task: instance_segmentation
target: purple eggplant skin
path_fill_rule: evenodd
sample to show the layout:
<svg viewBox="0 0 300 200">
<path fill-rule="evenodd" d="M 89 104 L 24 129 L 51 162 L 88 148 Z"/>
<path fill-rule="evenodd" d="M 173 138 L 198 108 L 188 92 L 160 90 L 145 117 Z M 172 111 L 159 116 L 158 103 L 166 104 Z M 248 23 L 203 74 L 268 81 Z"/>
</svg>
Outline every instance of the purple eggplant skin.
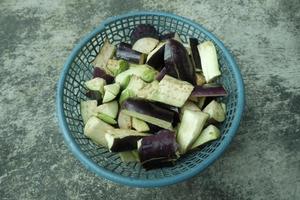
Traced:
<svg viewBox="0 0 300 200">
<path fill-rule="evenodd" d="M 201 60 L 199 52 L 197 47 L 199 44 L 199 43 L 198 39 L 194 38 L 189 38 L 189 40 L 191 51 L 191 56 L 192 62 L 195 68 L 197 68 L 201 70 L 202 70 L 201 64 Z"/>
<path fill-rule="evenodd" d="M 174 117 L 174 112 L 173 112 L 158 105 L 152 102 L 142 99 L 138 99 L 128 98 L 122 105 L 122 109 L 124 109 L 153 117 L 159 119 L 172 123 L 173 123 Z"/>
<path fill-rule="evenodd" d="M 163 108 L 170 110 L 172 113 L 173 111 L 174 116 L 173 118 L 173 122 L 172 124 L 174 128 L 179 122 L 180 120 L 180 109 L 177 107 L 162 103 L 158 102 L 156 102 L 156 106 L 157 105 Z"/>
<path fill-rule="evenodd" d="M 93 78 L 100 77 L 98 78 L 103 78 L 106 82 L 106 84 L 110 84 L 114 82 L 114 77 L 113 77 L 105 72 L 104 70 L 98 67 L 95 67 L 93 73 Z"/>
<path fill-rule="evenodd" d="M 127 48 L 132 49 L 132 45 L 128 43 L 125 42 L 121 42 L 119 45 L 119 47 L 123 48 Z"/>
<path fill-rule="evenodd" d="M 146 55 L 137 51 L 131 49 L 126 46 L 119 46 L 117 49 L 116 53 L 116 57 L 119 59 L 121 59 L 126 60 L 126 61 L 135 63 L 140 64 L 144 64 L 146 57 Z"/>
<path fill-rule="evenodd" d="M 149 37 L 157 39 L 159 39 L 159 36 L 157 31 L 154 26 L 153 26 L 149 24 L 140 24 L 136 26 L 131 34 L 130 38 L 131 40 L 131 44 L 133 44 L 138 40 L 142 38 Z"/>
<path fill-rule="evenodd" d="M 175 133 L 169 130 L 164 129 L 159 131 L 156 135 L 152 135 L 147 137 L 144 137 L 141 141 L 140 146 L 138 149 L 139 157 L 143 167 L 148 168 L 152 168 L 161 167 L 161 164 L 168 163 L 177 159 L 178 144 L 176 142 Z"/>
<path fill-rule="evenodd" d="M 162 46 L 161 46 L 159 50 L 158 50 L 149 58 L 148 59 L 147 64 L 151 66 L 157 70 L 160 71 L 164 66 L 164 53 L 165 45 L 164 45 Z"/>
<path fill-rule="evenodd" d="M 170 39 L 166 41 L 164 54 L 164 58 L 165 66 L 167 69 L 167 74 L 174 77 L 188 82 L 194 85 L 196 85 L 195 72 L 195 70 L 192 64 L 187 51 L 185 47 L 179 42 L 173 39 Z"/>
<path fill-rule="evenodd" d="M 156 78 L 157 81 L 161 81 L 163 79 L 167 72 L 167 68 L 165 67 L 163 67 L 157 75 Z"/>
<path fill-rule="evenodd" d="M 205 84 L 201 86 L 195 86 L 193 91 L 192 92 L 191 96 L 194 97 L 214 97 L 223 96 L 227 96 L 227 92 L 223 86 L 218 84 Z"/>
<path fill-rule="evenodd" d="M 174 38 L 175 36 L 175 32 L 169 32 L 171 33 L 167 33 L 162 35 L 161 34 L 159 38 L 161 41 Z"/>
<path fill-rule="evenodd" d="M 127 136 L 127 137 L 120 139 L 119 138 L 115 139 L 113 146 L 109 149 L 113 152 L 119 152 L 133 150 L 137 148 L 137 141 L 143 137 L 141 136 Z"/>
</svg>

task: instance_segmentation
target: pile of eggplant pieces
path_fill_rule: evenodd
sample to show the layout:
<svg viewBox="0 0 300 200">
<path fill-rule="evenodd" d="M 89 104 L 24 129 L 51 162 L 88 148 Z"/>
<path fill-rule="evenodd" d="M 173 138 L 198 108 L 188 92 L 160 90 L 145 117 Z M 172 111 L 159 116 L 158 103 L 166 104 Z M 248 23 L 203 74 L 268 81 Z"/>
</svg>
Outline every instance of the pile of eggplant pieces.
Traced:
<svg viewBox="0 0 300 200">
<path fill-rule="evenodd" d="M 87 100 L 81 102 L 80 106 L 84 127 L 84 134 L 94 142 L 109 149 L 110 152 L 118 152 L 123 162 L 140 162 L 146 170 L 173 165 L 180 156 L 188 152 L 196 149 L 220 137 L 220 131 L 217 126 L 225 120 L 226 108 L 224 103 L 218 102 L 217 97 L 226 96 L 227 92 L 222 85 L 214 83 L 221 74 L 219 67 L 216 49 L 212 41 L 205 41 L 201 43 L 195 38 L 189 38 L 189 42 L 184 44 L 177 33 L 171 33 L 160 35 L 153 25 L 146 24 L 140 24 L 131 32 L 131 43 L 122 42 L 116 46 L 106 40 L 97 56 L 93 62 L 93 78 L 85 82 Z"/>
</svg>

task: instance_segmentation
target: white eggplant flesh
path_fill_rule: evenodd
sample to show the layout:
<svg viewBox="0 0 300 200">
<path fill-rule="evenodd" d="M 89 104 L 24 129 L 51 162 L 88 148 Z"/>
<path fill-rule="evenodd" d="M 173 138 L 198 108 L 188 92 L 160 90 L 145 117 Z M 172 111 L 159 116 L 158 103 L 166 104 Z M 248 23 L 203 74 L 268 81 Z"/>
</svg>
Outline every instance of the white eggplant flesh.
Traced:
<svg viewBox="0 0 300 200">
<path fill-rule="evenodd" d="M 198 137 L 193 144 L 190 149 L 193 149 L 209 142 L 215 140 L 219 138 L 221 134 L 219 129 L 215 126 L 214 125 L 210 125 L 204 129 Z"/>
<path fill-rule="evenodd" d="M 209 121 L 213 122 L 215 121 L 219 122 L 223 122 L 225 119 L 225 112 L 221 104 L 214 100 L 212 100 L 202 111 L 208 114 L 209 114 Z"/>
<path fill-rule="evenodd" d="M 209 83 L 216 79 L 217 77 L 221 75 L 221 70 L 220 72 L 219 66 L 216 49 L 214 45 L 211 41 L 207 41 L 203 43 L 202 43 L 197 46 L 201 58 L 201 62 L 203 73 L 203 74 L 205 77 L 207 83 Z"/>
<path fill-rule="evenodd" d="M 86 136 L 96 143 L 105 147 L 107 147 L 107 143 L 105 137 L 106 132 L 109 130 L 113 130 L 115 128 L 101 120 L 94 116 L 90 118 L 89 119 L 84 128 L 84 135 Z"/>
<path fill-rule="evenodd" d="M 200 134 L 209 116 L 209 115 L 203 112 L 199 111 L 194 111 L 186 109 L 183 114 L 182 121 L 181 121 L 177 136 L 177 139 L 179 146 L 180 153 L 183 154 L 187 151 L 194 142 L 196 139 Z"/>
<path fill-rule="evenodd" d="M 132 47 L 133 50 L 143 53 L 148 54 L 158 45 L 159 42 L 160 41 L 154 38 L 148 37 L 144 37 L 146 38 L 142 38 L 136 41 Z"/>
</svg>

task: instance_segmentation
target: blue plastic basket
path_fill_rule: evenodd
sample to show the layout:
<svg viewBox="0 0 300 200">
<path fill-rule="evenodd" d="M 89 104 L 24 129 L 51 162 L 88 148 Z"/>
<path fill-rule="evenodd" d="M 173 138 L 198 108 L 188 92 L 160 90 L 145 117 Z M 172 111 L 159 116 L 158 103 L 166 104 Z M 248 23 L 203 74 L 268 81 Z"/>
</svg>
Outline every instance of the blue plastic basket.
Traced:
<svg viewBox="0 0 300 200">
<path fill-rule="evenodd" d="M 216 160 L 224 151 L 228 146 L 237 130 L 241 119 L 244 107 L 244 88 L 242 78 L 239 70 L 232 56 L 219 39 L 198 24 L 188 19 L 167 13 L 157 12 L 132 12 L 130 13 L 110 18 L 106 20 L 97 28 L 83 39 L 74 49 L 65 64 L 58 83 L 57 94 L 57 112 L 60 126 L 65 140 L 71 150 L 80 161 L 90 170 L 100 176 L 115 182 L 127 185 L 139 187 L 155 187 L 173 184 L 186 180 L 194 176 L 202 171 Z M 210 40 L 215 44 L 217 51 L 222 74 L 221 81 L 229 93 L 228 97 L 223 99 L 227 106 L 227 110 L 226 119 L 220 127 L 222 134 L 221 138 L 202 149 L 191 153 L 177 161 L 175 166 L 159 169 L 147 171 L 142 168 L 139 163 L 123 163 L 117 154 L 109 152 L 107 149 L 96 145 L 83 135 L 83 123 L 81 118 L 79 105 L 81 100 L 85 100 L 85 89 L 82 84 L 87 80 L 91 79 L 93 70 L 91 63 L 94 59 L 106 38 L 108 38 L 112 44 L 117 44 L 122 41 L 129 42 L 131 32 L 136 25 L 145 23 L 154 25 L 160 33 L 177 32 L 185 43 L 189 37 L 195 37 L 201 41 Z"/>
</svg>

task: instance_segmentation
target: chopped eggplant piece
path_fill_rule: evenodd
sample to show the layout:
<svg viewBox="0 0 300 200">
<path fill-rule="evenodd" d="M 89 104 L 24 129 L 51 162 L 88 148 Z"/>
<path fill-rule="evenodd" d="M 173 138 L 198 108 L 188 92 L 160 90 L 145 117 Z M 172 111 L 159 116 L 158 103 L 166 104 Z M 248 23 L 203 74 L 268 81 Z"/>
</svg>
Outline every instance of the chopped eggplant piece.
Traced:
<svg viewBox="0 0 300 200">
<path fill-rule="evenodd" d="M 138 119 L 134 117 L 132 119 L 132 127 L 139 132 L 146 132 L 150 130 L 150 129 L 147 123 L 142 120 Z"/>
<path fill-rule="evenodd" d="M 80 104 L 80 108 L 81 114 L 84 124 L 86 124 L 90 117 L 91 118 L 93 116 L 97 107 L 97 101 L 95 100 L 88 100 L 86 101 L 81 101 Z"/>
<path fill-rule="evenodd" d="M 106 142 L 107 140 L 107 145 L 110 151 L 115 152 L 127 151 L 137 149 L 137 141 L 143 137 L 148 136 L 151 134 L 144 133 L 140 133 L 136 131 L 132 130 L 124 129 L 113 129 L 111 130 L 107 130 L 105 136 Z"/>
<path fill-rule="evenodd" d="M 165 66 L 167 69 L 167 74 L 180 79 L 188 82 L 194 85 L 196 84 L 194 67 L 193 67 L 188 54 L 184 46 L 179 42 L 175 40 L 171 39 L 166 41 L 164 55 Z"/>
<path fill-rule="evenodd" d="M 173 129 L 172 125 L 174 118 L 174 113 L 171 111 L 164 108 L 158 106 L 154 103 L 140 99 L 128 99 L 123 103 L 122 108 L 124 109 L 124 113 L 126 114 L 156 125 L 163 128 L 171 130 Z"/>
<path fill-rule="evenodd" d="M 125 114 L 129 115 L 133 117 L 135 117 L 139 119 L 141 119 L 149 123 L 159 126 L 159 127 L 171 130 L 173 130 L 172 124 L 174 123 L 166 121 L 165 121 L 161 119 L 157 118 L 147 115 L 139 113 L 135 111 L 124 110 Z"/>
<path fill-rule="evenodd" d="M 118 111 L 118 102 L 116 101 L 110 101 L 112 102 L 105 103 L 97 107 L 97 112 L 105 114 L 109 116 L 114 119 L 116 118 Z"/>
<path fill-rule="evenodd" d="M 146 97 L 145 96 L 146 99 L 160 102 L 171 105 L 177 107 L 181 107 L 186 101 L 189 97 L 194 87 L 190 83 L 176 79 L 170 76 L 166 75 L 159 83 L 157 89 L 152 91 L 152 93 L 148 93 Z"/>
<path fill-rule="evenodd" d="M 120 85 L 117 83 L 113 83 L 115 84 L 112 84 L 104 86 L 105 94 L 104 92 L 103 103 L 106 103 L 115 99 L 118 94 L 120 89 Z"/>
<path fill-rule="evenodd" d="M 205 84 L 206 82 L 205 78 L 202 72 L 201 73 L 199 72 L 197 73 L 196 74 L 196 84 L 199 86 L 201 86 Z"/>
<path fill-rule="evenodd" d="M 147 83 L 140 78 L 140 77 L 133 75 L 132 75 L 128 84 L 126 88 L 127 89 L 129 89 L 134 92 L 134 94 L 138 93 L 138 91 L 142 89 Z"/>
<path fill-rule="evenodd" d="M 159 85 L 159 81 L 155 80 L 150 83 L 147 83 L 142 89 L 138 91 L 137 96 L 137 97 L 145 99 L 149 98 L 150 100 L 150 96 L 155 93 L 154 92 L 158 90 Z"/>
<path fill-rule="evenodd" d="M 125 90 L 122 91 L 119 102 L 121 103 L 125 101 L 126 99 L 134 97 L 137 97 L 137 94 L 141 89 L 145 87 L 147 83 L 145 82 L 140 78 L 138 76 L 132 75 L 128 84 Z"/>
<path fill-rule="evenodd" d="M 162 130 L 157 133 L 158 134 L 142 138 L 138 143 L 138 151 L 140 160 L 143 166 L 147 169 L 153 168 L 157 168 L 161 167 L 163 163 L 175 161 L 179 156 L 178 149 L 178 145 L 176 142 L 175 133 L 171 131 L 167 130 Z"/>
<path fill-rule="evenodd" d="M 97 102 L 97 104 L 101 104 L 102 98 L 102 94 L 98 91 L 96 91 L 88 90 L 86 94 L 87 97 L 92 100 L 96 100 Z"/>
<path fill-rule="evenodd" d="M 131 129 L 132 127 L 132 117 L 126 114 L 125 114 L 123 110 L 121 110 L 118 116 L 118 122 L 119 128 L 124 129 Z"/>
<path fill-rule="evenodd" d="M 106 131 L 114 129 L 112 126 L 106 123 L 94 116 L 92 116 L 87 122 L 85 125 L 84 130 L 84 135 L 86 136 L 96 143 L 101 145 L 105 147 L 107 147 L 107 143 L 105 139 L 105 135 Z"/>
<path fill-rule="evenodd" d="M 147 59 L 146 63 L 151 66 L 158 70 L 161 70 L 163 68 L 164 64 L 164 52 L 165 42 L 162 42 L 157 45 L 157 47 L 152 51 L 151 51 L 147 57 Z"/>
<path fill-rule="evenodd" d="M 99 54 L 98 54 L 93 62 L 94 67 L 97 67 L 105 70 L 105 72 L 109 74 L 110 73 L 109 70 L 107 70 L 106 66 L 109 59 L 113 57 L 114 54 L 116 49 L 114 45 L 110 44 L 108 40 L 106 39 L 104 43 L 102 48 L 101 49 Z"/>
<path fill-rule="evenodd" d="M 114 95 L 117 96 L 119 93 L 120 89 L 120 85 L 118 83 L 114 83 L 114 84 L 105 85 L 104 88 L 105 92 L 108 91 Z"/>
<path fill-rule="evenodd" d="M 103 99 L 103 103 L 106 103 L 115 99 L 116 97 L 117 96 L 108 91 L 105 91 L 105 93 Z"/>
<path fill-rule="evenodd" d="M 150 37 L 158 40 L 159 38 L 158 33 L 154 26 L 149 24 L 139 24 L 139 25 L 135 27 L 135 28 L 131 34 L 131 43 L 133 44 L 137 41 L 142 38 Z"/>
<path fill-rule="evenodd" d="M 172 39 L 177 41 L 181 43 L 186 49 L 188 53 L 189 56 L 191 53 L 191 49 L 189 44 L 183 42 L 178 33 L 173 32 L 173 33 L 163 35 L 164 40 L 163 38 L 162 41 L 164 41 L 168 39 Z"/>
<path fill-rule="evenodd" d="M 96 116 L 100 119 L 109 124 L 112 124 L 113 125 L 117 124 L 117 121 L 110 116 L 103 113 L 98 113 Z"/>
<path fill-rule="evenodd" d="M 130 79 L 131 75 L 134 75 L 139 77 L 144 81 L 149 82 L 153 81 L 157 72 L 154 69 L 147 65 L 130 65 L 130 68 L 116 76 L 115 81 L 119 83 L 120 84 L 122 88 L 124 88 Z"/>
<path fill-rule="evenodd" d="M 208 115 L 209 113 L 209 121 L 213 122 L 215 121 L 219 122 L 223 122 L 225 119 L 225 114 L 224 110 L 221 105 L 221 104 L 214 100 L 212 100 L 203 110 L 203 112 L 207 113 Z"/>
<path fill-rule="evenodd" d="M 121 59 L 125 60 L 129 62 L 140 64 L 144 64 L 146 59 L 146 54 L 144 54 L 140 52 L 134 50 L 130 48 L 128 48 L 124 46 L 119 46 L 117 49 L 116 53 L 116 57 L 119 59 Z"/>
<path fill-rule="evenodd" d="M 198 49 L 201 59 L 201 64 L 203 72 L 204 75 L 207 83 L 208 83 L 212 82 L 215 78 L 221 75 L 218 62 L 217 53 L 214 45 L 211 41 L 207 41 L 198 45 Z"/>
<path fill-rule="evenodd" d="M 144 37 L 146 38 L 142 38 L 136 41 L 133 46 L 132 49 L 139 52 L 146 54 L 148 54 L 158 45 L 159 41 L 159 40 L 149 37 Z"/>
<path fill-rule="evenodd" d="M 99 91 L 103 96 L 104 92 L 104 86 L 106 83 L 106 81 L 104 79 L 100 78 L 95 78 L 93 79 L 92 79 L 88 81 L 85 82 L 85 86 L 90 90 L 95 91 Z"/>
<path fill-rule="evenodd" d="M 179 122 L 180 120 L 179 112 L 180 114 L 180 109 L 177 107 L 163 103 L 159 102 L 155 102 L 155 104 L 161 107 L 171 111 L 172 113 L 173 111 L 174 116 L 172 125 L 173 125 L 174 128 Z"/>
<path fill-rule="evenodd" d="M 137 150 L 131 150 L 133 151 L 128 151 L 120 152 L 118 153 L 123 163 L 124 162 L 126 163 L 131 162 L 139 162 L 139 158 Z"/>
<path fill-rule="evenodd" d="M 192 101 L 188 101 L 181 107 L 180 114 L 180 119 L 182 119 L 184 111 L 188 109 L 188 110 L 195 111 L 201 111 L 199 107 L 193 102 Z"/>
<path fill-rule="evenodd" d="M 112 84 L 104 86 L 105 94 L 104 92 L 103 103 L 105 103 L 111 101 L 116 98 L 116 97 L 118 94 L 120 90 L 120 85 L 117 83 L 113 83 L 115 84 Z"/>
<path fill-rule="evenodd" d="M 107 82 L 105 83 L 110 84 L 114 82 L 114 77 L 106 73 L 103 69 L 96 67 L 95 69 L 94 67 L 93 77 L 96 78 L 102 78 Z"/>
<path fill-rule="evenodd" d="M 129 65 L 127 61 L 123 60 L 119 60 L 109 59 L 106 67 L 112 74 L 114 76 L 115 76 L 128 69 L 129 67 Z"/>
<path fill-rule="evenodd" d="M 149 115 L 142 114 L 138 112 L 134 111 L 124 110 L 124 112 L 128 115 L 132 116 L 145 121 L 147 122 L 166 129 L 173 130 L 173 122 L 166 121 L 158 118 L 153 117 Z"/>
<path fill-rule="evenodd" d="M 191 96 L 196 97 L 212 97 L 223 96 L 227 96 L 227 93 L 223 86 L 218 84 L 205 84 L 201 86 L 195 86 L 193 91 L 191 95 Z"/>
<path fill-rule="evenodd" d="M 181 121 L 177 136 L 177 140 L 179 144 L 180 148 L 180 153 L 183 154 L 187 151 L 194 142 L 201 132 L 209 116 L 208 114 L 200 111 L 194 111 L 187 109 L 186 109 L 183 114 L 182 121 Z"/>
<path fill-rule="evenodd" d="M 217 139 L 221 136 L 220 131 L 217 127 L 213 125 L 210 125 L 204 129 L 198 137 L 193 144 L 190 149 L 194 149 L 195 148 L 203 145 L 204 144 Z"/>
<path fill-rule="evenodd" d="M 199 43 L 198 39 L 194 38 L 189 38 L 189 42 L 191 51 L 192 62 L 195 68 L 197 68 L 201 70 L 202 69 L 201 65 L 201 61 L 199 53 L 197 46 L 199 45 Z"/>
</svg>

